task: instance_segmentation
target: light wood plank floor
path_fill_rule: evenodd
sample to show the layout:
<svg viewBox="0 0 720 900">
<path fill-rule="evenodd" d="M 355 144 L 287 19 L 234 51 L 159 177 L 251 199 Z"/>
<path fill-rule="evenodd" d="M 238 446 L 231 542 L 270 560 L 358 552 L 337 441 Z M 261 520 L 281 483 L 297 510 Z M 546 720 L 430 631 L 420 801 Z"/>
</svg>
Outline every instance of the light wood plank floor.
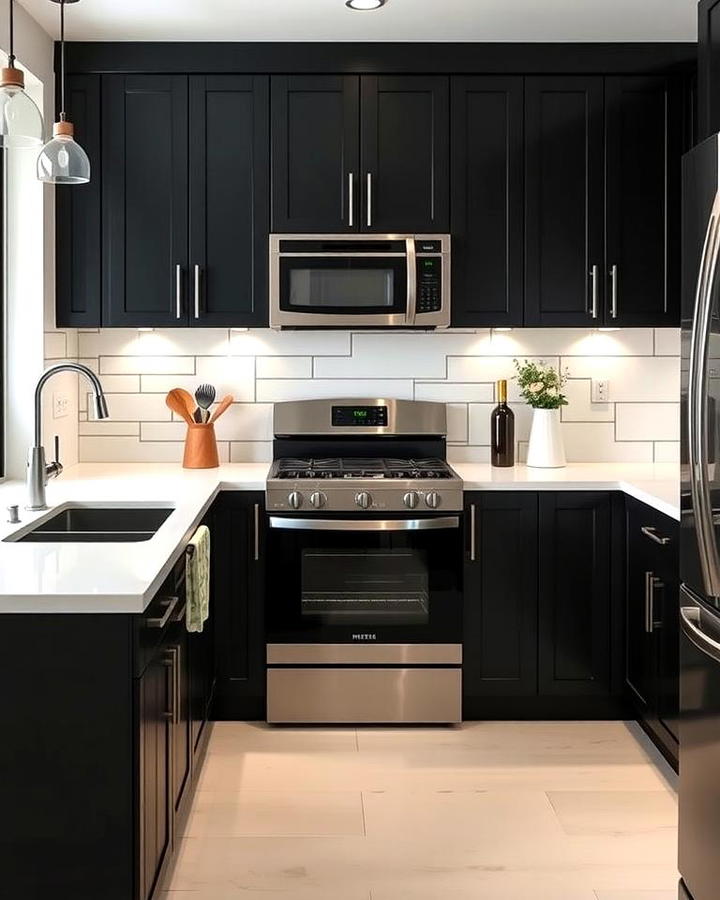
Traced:
<svg viewBox="0 0 720 900">
<path fill-rule="evenodd" d="M 175 868 L 161 897 L 168 900 L 500 900 L 677 900 L 675 776 L 634 722 L 488 722 L 441 729 L 272 729 L 263 724 L 217 723 Z"/>
</svg>

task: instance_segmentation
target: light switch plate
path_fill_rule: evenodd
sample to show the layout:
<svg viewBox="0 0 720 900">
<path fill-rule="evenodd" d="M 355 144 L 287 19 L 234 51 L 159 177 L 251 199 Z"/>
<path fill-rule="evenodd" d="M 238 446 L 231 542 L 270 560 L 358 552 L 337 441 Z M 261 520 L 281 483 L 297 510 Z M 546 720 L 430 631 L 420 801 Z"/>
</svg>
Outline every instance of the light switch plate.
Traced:
<svg viewBox="0 0 720 900">
<path fill-rule="evenodd" d="M 66 393 L 60 392 L 53 392 L 53 418 L 57 419 L 69 416 L 70 398 Z"/>
<path fill-rule="evenodd" d="M 606 379 L 592 379 L 591 398 L 591 403 L 605 403 L 609 402 L 609 381 Z"/>
</svg>

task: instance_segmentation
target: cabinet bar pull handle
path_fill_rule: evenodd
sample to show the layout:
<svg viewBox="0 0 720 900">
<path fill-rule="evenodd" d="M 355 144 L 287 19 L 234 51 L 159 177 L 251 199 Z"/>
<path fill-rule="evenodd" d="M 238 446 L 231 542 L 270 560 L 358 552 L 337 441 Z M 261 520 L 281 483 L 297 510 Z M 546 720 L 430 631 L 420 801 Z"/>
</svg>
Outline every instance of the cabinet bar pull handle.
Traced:
<svg viewBox="0 0 720 900">
<path fill-rule="evenodd" d="M 640 528 L 642 534 L 660 545 L 666 545 L 671 543 L 671 539 L 667 537 L 661 537 L 656 534 L 656 528 L 648 526 L 644 526 Z"/>
<path fill-rule="evenodd" d="M 354 173 L 350 172 L 348 176 L 348 207 L 349 211 L 348 220 L 348 224 L 351 229 L 354 225 Z"/>
<path fill-rule="evenodd" d="M 259 540 L 259 517 L 260 509 L 259 504 L 254 504 L 254 560 L 258 562 L 260 553 Z"/>
<path fill-rule="evenodd" d="M 372 189 L 373 177 L 371 172 L 367 172 L 367 227 L 372 227 Z"/>
<path fill-rule="evenodd" d="M 594 320 L 598 318 L 598 279 L 599 271 L 597 265 L 593 265 L 591 271 L 591 276 L 592 288 L 591 286 L 592 297 L 591 316 Z"/>
<path fill-rule="evenodd" d="M 476 559 L 476 508 L 475 504 L 471 504 L 470 509 L 470 540 L 471 544 L 470 551 L 470 560 L 475 563 Z"/>
<path fill-rule="evenodd" d="M 170 619 L 180 600 L 180 596 L 174 596 L 162 601 L 162 604 L 166 606 L 166 609 L 162 617 L 148 618 L 146 621 L 146 627 L 154 629 L 163 629 Z"/>
<path fill-rule="evenodd" d="M 194 268 L 194 319 L 200 319 L 200 294 L 201 282 L 201 267 L 196 264 Z"/>
<path fill-rule="evenodd" d="M 616 320 L 618 312 L 618 265 L 613 265 L 610 271 L 612 288 L 611 289 L 611 318 Z"/>
<path fill-rule="evenodd" d="M 175 289 L 176 287 L 176 319 L 182 319 L 182 267 L 178 264 L 176 267 Z"/>
<path fill-rule="evenodd" d="M 653 613 L 652 609 L 653 605 L 653 601 L 652 597 L 654 577 L 652 572 L 645 572 L 645 629 L 646 633 L 651 634 L 653 631 Z"/>
</svg>

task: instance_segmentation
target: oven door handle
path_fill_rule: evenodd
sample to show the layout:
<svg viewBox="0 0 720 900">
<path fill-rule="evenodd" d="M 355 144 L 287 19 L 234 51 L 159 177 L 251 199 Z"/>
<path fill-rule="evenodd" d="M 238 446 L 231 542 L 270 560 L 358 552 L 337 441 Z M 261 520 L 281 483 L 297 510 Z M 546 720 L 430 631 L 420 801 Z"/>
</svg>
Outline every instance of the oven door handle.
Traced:
<svg viewBox="0 0 720 900">
<path fill-rule="evenodd" d="M 376 531 L 407 531 L 448 529 L 459 528 L 461 519 L 457 516 L 418 519 L 356 520 L 307 519 L 271 516 L 269 520 L 270 528 L 278 529 L 320 531 L 346 531 L 353 532 Z"/>
</svg>

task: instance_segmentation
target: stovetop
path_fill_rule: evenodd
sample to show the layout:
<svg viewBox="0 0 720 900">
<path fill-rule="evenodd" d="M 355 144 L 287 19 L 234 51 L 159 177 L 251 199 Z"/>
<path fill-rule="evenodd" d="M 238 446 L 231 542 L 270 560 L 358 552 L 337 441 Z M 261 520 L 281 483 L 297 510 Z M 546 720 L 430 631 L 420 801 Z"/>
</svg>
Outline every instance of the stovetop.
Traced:
<svg viewBox="0 0 720 900">
<path fill-rule="evenodd" d="M 275 461 L 268 475 L 266 497 L 268 511 L 275 512 L 412 512 L 460 511 L 462 507 L 462 481 L 444 460 L 435 458 L 297 457 L 281 457 Z"/>
<path fill-rule="evenodd" d="M 455 476 L 443 459 L 348 458 L 285 458 L 277 461 L 273 477 L 284 480 L 319 479 L 325 480 L 348 479 L 404 479 L 408 480 L 431 479 L 449 479 Z"/>
</svg>

